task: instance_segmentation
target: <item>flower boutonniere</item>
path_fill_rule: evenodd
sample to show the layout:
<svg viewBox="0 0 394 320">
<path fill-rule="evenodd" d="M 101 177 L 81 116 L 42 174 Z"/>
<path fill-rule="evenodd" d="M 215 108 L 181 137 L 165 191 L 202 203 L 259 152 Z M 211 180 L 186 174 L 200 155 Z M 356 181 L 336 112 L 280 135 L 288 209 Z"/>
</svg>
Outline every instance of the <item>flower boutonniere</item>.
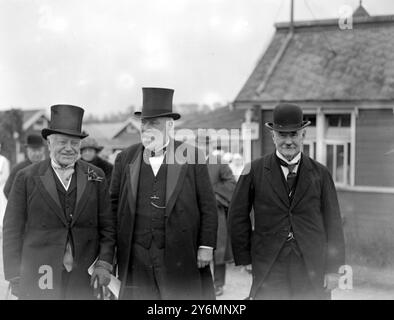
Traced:
<svg viewBox="0 0 394 320">
<path fill-rule="evenodd" d="M 87 178 L 88 176 L 88 181 L 94 181 L 101 182 L 103 181 L 103 177 L 100 177 L 94 170 L 89 167 L 88 166 Z"/>
</svg>

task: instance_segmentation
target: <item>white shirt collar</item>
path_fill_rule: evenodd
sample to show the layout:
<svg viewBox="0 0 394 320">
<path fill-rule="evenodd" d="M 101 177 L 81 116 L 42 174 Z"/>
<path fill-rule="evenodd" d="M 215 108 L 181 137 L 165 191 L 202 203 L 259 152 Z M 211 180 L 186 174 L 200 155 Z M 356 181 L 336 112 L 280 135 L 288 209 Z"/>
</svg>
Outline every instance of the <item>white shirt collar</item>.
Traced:
<svg viewBox="0 0 394 320">
<path fill-rule="evenodd" d="M 63 173 L 67 170 L 74 170 L 75 164 L 75 162 L 65 167 L 60 166 L 55 159 L 52 159 L 51 157 L 51 165 L 56 175 L 61 183 L 65 189 L 67 191 L 71 183 L 72 177 L 72 175 L 71 175 L 69 180 L 68 180 L 67 184 L 64 183 L 60 175 L 58 174 Z"/>
<path fill-rule="evenodd" d="M 300 152 L 290 161 L 289 161 L 277 150 L 276 149 L 276 154 L 278 158 L 284 161 L 289 164 L 296 164 L 301 158 L 301 152 Z"/>
<path fill-rule="evenodd" d="M 74 168 L 75 164 L 75 162 L 65 167 L 60 165 L 55 159 L 51 158 L 51 166 L 54 168 L 52 169 L 59 170 L 73 168 Z"/>
</svg>

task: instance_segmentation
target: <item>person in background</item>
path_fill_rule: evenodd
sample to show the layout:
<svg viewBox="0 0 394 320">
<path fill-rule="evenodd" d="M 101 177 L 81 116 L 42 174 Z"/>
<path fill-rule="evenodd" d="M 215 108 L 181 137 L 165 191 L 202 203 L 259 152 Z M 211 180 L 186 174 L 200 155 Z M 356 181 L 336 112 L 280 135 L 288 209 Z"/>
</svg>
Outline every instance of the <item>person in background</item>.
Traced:
<svg viewBox="0 0 394 320">
<path fill-rule="evenodd" d="M 208 171 L 212 185 L 216 198 L 218 218 L 218 228 L 216 249 L 214 253 L 214 278 L 215 292 L 216 296 L 221 296 L 223 293 L 223 288 L 225 284 L 226 270 L 226 263 L 232 261 L 231 245 L 230 244 L 228 232 L 228 209 L 236 184 L 235 180 L 229 165 L 222 160 L 224 153 L 219 146 L 210 153 L 207 159 Z"/>
<path fill-rule="evenodd" d="M 10 174 L 5 184 L 4 189 L 4 193 L 7 199 L 8 199 L 9 194 L 16 175 L 20 170 L 34 163 L 40 162 L 45 159 L 45 154 L 46 148 L 43 140 L 41 135 L 35 134 L 31 134 L 27 136 L 26 143 L 25 148 L 26 146 L 26 151 L 27 159 L 15 165 Z"/>
<path fill-rule="evenodd" d="M 110 185 L 111 178 L 113 167 L 113 165 L 107 161 L 103 159 L 98 155 L 100 151 L 102 151 L 103 147 L 98 145 L 97 141 L 93 137 L 88 137 L 83 139 L 81 143 L 81 147 L 80 151 L 82 160 L 83 160 L 100 168 L 104 171 L 108 185 Z"/>
</svg>

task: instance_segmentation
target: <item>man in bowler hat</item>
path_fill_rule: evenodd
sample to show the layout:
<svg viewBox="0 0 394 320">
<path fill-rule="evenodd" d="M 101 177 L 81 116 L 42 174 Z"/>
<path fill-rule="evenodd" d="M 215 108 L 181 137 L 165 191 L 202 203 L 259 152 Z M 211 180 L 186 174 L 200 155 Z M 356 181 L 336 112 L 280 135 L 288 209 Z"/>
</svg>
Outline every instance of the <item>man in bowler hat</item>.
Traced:
<svg viewBox="0 0 394 320">
<path fill-rule="evenodd" d="M 4 195 L 8 198 L 10 191 L 16 175 L 20 170 L 34 163 L 41 161 L 45 158 L 45 154 L 46 148 L 44 144 L 44 140 L 42 139 L 41 135 L 32 133 L 27 136 L 26 147 L 26 151 L 27 159 L 19 163 L 12 169 L 4 187 Z"/>
<path fill-rule="evenodd" d="M 84 110 L 80 107 L 69 105 L 56 105 L 51 107 L 51 118 L 50 127 L 42 130 L 42 137 L 47 140 L 51 158 L 26 167 L 18 172 L 10 192 L 4 222 L 3 237 L 4 278 L 10 282 L 13 293 L 21 299 L 94 299 L 93 284 L 100 286 L 108 285 L 112 268 L 114 249 L 116 238 L 116 222 L 112 215 L 107 184 L 102 170 L 79 159 L 81 139 L 87 136 L 80 132 Z M 89 277 L 88 268 L 94 266 L 93 275 Z"/>
<path fill-rule="evenodd" d="M 121 282 L 120 299 L 215 299 L 213 283 L 209 265 L 213 258 L 213 251 L 216 245 L 217 223 L 216 203 L 205 161 L 201 164 L 191 161 L 182 162 L 178 151 L 182 148 L 181 143 L 174 140 L 170 133 L 174 125 L 174 121 L 180 118 L 180 114 L 172 112 L 172 101 L 174 90 L 163 88 L 143 88 L 143 101 L 142 112 L 134 113 L 141 121 L 141 143 L 134 145 L 117 155 L 110 190 L 113 209 L 117 217 L 118 228 L 117 259 L 118 272 Z M 190 147 L 190 155 L 197 161 L 197 148 Z"/>
<path fill-rule="evenodd" d="M 252 265 L 253 281 L 249 299 L 330 299 L 330 291 L 337 286 L 339 278 L 339 267 L 345 263 L 344 237 L 336 191 L 331 175 L 326 167 L 310 158 L 301 152 L 303 142 L 309 122 L 303 120 L 303 113 L 299 106 L 291 104 L 279 104 L 273 111 L 273 123 L 265 123 L 271 131 L 276 151 L 251 162 L 239 180 L 229 209 L 233 253 L 236 265 Z M 254 207 L 254 228 L 253 233 L 249 214 Z"/>
</svg>

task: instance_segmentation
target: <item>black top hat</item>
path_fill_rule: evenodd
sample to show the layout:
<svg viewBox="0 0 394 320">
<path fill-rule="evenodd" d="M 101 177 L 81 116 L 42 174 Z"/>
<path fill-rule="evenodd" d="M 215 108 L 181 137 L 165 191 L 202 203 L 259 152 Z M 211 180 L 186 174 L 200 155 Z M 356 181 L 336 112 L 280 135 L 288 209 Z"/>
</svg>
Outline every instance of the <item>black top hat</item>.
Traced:
<svg viewBox="0 0 394 320">
<path fill-rule="evenodd" d="M 266 127 L 272 130 L 279 131 L 287 132 L 296 131 L 304 128 L 311 124 L 311 121 L 303 121 L 303 114 L 302 110 L 299 106 L 292 104 L 280 104 L 275 107 L 273 114 L 273 123 L 269 122 L 265 123 Z"/>
<path fill-rule="evenodd" d="M 27 137 L 25 146 L 27 147 L 34 148 L 38 148 L 44 146 L 44 142 L 41 136 L 42 135 L 36 134 L 29 134 Z"/>
<path fill-rule="evenodd" d="M 63 134 L 77 137 L 84 138 L 88 136 L 87 134 L 81 132 L 82 121 L 84 112 L 84 109 L 76 106 L 70 105 L 53 105 L 51 108 L 51 118 L 49 128 L 42 129 L 41 133 L 43 138 L 47 140 L 47 136 L 57 133 L 58 134 Z"/>
<path fill-rule="evenodd" d="M 145 118 L 145 119 L 161 117 L 171 117 L 175 120 L 180 119 L 180 114 L 172 112 L 172 104 L 174 89 L 158 88 L 142 88 L 143 92 L 143 99 L 142 112 L 135 112 L 134 115 L 142 119 Z"/>
</svg>

